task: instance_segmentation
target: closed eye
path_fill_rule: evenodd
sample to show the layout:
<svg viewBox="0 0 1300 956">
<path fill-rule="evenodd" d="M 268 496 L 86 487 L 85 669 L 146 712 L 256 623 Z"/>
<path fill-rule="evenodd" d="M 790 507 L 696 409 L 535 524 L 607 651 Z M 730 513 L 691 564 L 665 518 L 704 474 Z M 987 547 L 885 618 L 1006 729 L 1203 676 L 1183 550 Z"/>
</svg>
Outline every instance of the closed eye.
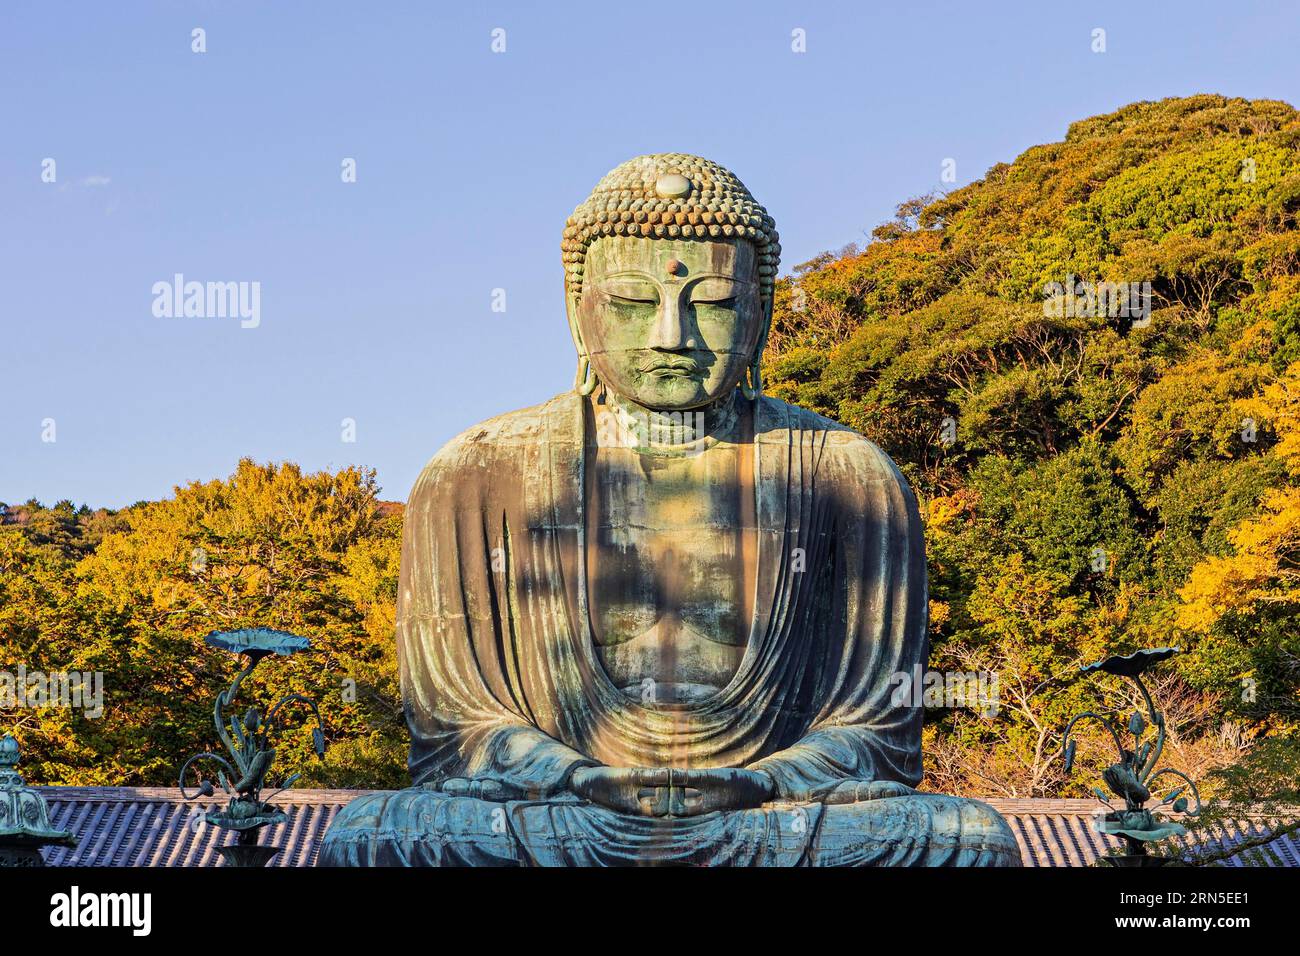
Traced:
<svg viewBox="0 0 1300 956">
<path fill-rule="evenodd" d="M 607 296 L 616 303 L 621 303 L 639 305 L 654 305 L 658 303 L 659 292 L 655 285 L 648 281 L 631 277 L 615 278 L 601 284 L 599 288 Z"/>
<path fill-rule="evenodd" d="M 737 281 L 719 276 L 705 276 L 691 290 L 691 300 L 695 303 L 702 303 L 724 307 L 733 307 L 742 292 L 742 286 Z"/>
</svg>

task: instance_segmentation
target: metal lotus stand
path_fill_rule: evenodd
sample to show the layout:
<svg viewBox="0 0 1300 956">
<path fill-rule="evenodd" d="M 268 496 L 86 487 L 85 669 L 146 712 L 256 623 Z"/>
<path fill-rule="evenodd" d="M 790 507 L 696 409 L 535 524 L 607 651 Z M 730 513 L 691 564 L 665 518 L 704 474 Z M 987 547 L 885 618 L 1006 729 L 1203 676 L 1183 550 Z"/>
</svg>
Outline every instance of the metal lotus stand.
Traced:
<svg viewBox="0 0 1300 956">
<path fill-rule="evenodd" d="M 1167 805 L 1177 813 L 1195 816 L 1201 812 L 1201 802 L 1196 786 L 1185 774 L 1172 768 L 1156 769 L 1166 738 L 1165 718 L 1155 706 L 1140 676 L 1148 668 L 1180 652 L 1179 647 L 1138 650 L 1127 656 L 1112 656 L 1081 668 L 1081 674 L 1101 672 L 1133 679 L 1145 702 L 1150 723 L 1144 719 L 1140 710 L 1133 711 L 1126 728 L 1134 743 L 1131 749 L 1125 746 L 1121 730 L 1110 717 L 1089 711 L 1074 717 L 1064 732 L 1066 774 L 1072 771 L 1077 741 L 1070 739 L 1070 732 L 1080 720 L 1096 719 L 1108 730 L 1117 748 L 1119 760 L 1102 771 L 1102 778 L 1113 795 L 1124 800 L 1124 810 L 1117 809 L 1100 789 L 1093 787 L 1093 791 L 1110 810 L 1097 825 L 1098 832 L 1123 838 L 1127 853 L 1101 857 L 1109 864 L 1118 867 L 1155 867 L 1178 861 L 1175 857 L 1150 855 L 1147 844 L 1172 836 L 1186 834 L 1186 829 L 1179 823 L 1161 819 L 1154 811 Z M 1164 776 L 1173 776 L 1185 781 L 1149 808 L 1153 781 Z M 1195 801 L 1195 809 L 1189 810 L 1184 792 L 1189 790 Z M 1156 737 L 1143 742 L 1143 738 L 1150 726 L 1156 727 Z"/>
<path fill-rule="evenodd" d="M 214 725 L 231 758 L 208 751 L 191 756 L 180 768 L 180 789 L 185 800 L 214 796 L 215 790 L 210 780 L 200 778 L 196 767 L 197 790 L 193 793 L 186 792 L 185 774 L 201 760 L 217 763 L 216 779 L 230 799 L 225 811 L 208 811 L 205 816 L 207 823 L 236 833 L 236 842 L 217 849 L 229 867 L 264 867 L 281 849 L 258 844 L 261 829 L 287 821 L 287 815 L 262 798 L 262 791 L 276 751 L 272 743 L 283 732 L 282 710 L 294 702 L 308 707 L 314 716 L 313 741 L 316 755 L 323 758 L 327 746 L 317 703 L 300 694 L 289 694 L 277 702 L 263 715 L 255 705 L 242 716 L 236 714 L 226 718 L 225 711 L 231 707 L 242 683 L 264 657 L 271 655 L 287 656 L 310 648 L 309 639 L 281 631 L 259 628 L 209 634 L 204 640 L 210 646 L 247 657 L 247 662 L 228 689 L 218 694 L 214 710 Z M 292 785 L 300 775 L 294 773 L 282 782 L 276 792 Z"/>
<path fill-rule="evenodd" d="M 26 786 L 16 769 L 20 756 L 19 745 L 14 737 L 7 735 L 0 740 L 0 867 L 42 867 L 46 865 L 40 849 L 45 846 L 76 847 L 77 841 L 70 831 L 53 830 L 50 825 L 47 805 L 41 795 L 33 788 Z"/>
</svg>

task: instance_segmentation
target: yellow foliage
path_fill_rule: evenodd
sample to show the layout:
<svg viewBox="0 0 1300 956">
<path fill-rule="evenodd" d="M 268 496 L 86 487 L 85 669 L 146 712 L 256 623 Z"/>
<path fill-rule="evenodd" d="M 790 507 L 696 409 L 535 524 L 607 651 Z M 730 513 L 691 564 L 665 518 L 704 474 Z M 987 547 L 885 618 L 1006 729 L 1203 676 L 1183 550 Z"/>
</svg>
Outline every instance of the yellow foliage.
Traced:
<svg viewBox="0 0 1300 956">
<path fill-rule="evenodd" d="M 1179 595 L 1184 603 L 1178 614 L 1178 625 L 1192 631 L 1206 632 L 1227 613 L 1250 613 L 1261 604 L 1300 604 L 1300 488 L 1274 489 L 1263 498 L 1258 515 L 1239 524 L 1229 535 L 1234 554 L 1226 557 L 1211 556 L 1194 567 Z M 1236 411 L 1271 426 L 1278 439 L 1273 452 L 1284 462 L 1290 474 L 1300 478 L 1300 362 L 1296 362 L 1258 395 L 1235 403 Z"/>
<path fill-rule="evenodd" d="M 951 607 L 947 602 L 932 600 L 929 603 L 929 629 L 933 632 L 938 632 L 951 618 Z"/>
<path fill-rule="evenodd" d="M 956 495 L 936 497 L 929 500 L 927 504 L 925 525 L 928 531 L 933 533 L 955 521 L 963 518 L 970 513 L 972 504 L 968 495 Z"/>
</svg>

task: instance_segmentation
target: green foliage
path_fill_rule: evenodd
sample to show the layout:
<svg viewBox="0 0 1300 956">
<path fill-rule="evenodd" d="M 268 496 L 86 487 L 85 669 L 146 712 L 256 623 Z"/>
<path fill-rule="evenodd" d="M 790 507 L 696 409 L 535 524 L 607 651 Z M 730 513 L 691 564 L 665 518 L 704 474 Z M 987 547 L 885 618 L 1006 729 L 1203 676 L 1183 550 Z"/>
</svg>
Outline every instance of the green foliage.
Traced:
<svg viewBox="0 0 1300 956">
<path fill-rule="evenodd" d="M 267 703 L 289 692 L 302 692 L 318 700 L 332 747 L 323 765 L 312 756 L 309 731 L 290 737 L 277 755 L 274 776 L 304 769 L 303 785 L 400 785 L 403 780 L 404 742 L 392 632 L 402 517 L 377 503 L 373 474 L 354 469 L 305 476 L 295 465 L 259 465 L 245 459 L 229 480 L 189 484 L 164 501 L 140 504 L 113 516 L 73 510 L 66 502 L 46 510 L 31 502 L 0 526 L 0 641 L 7 666 L 42 672 L 90 671 L 104 674 L 104 712 L 100 717 L 72 708 L 20 708 L 5 715 L 24 744 L 24 772 L 34 782 L 86 785 L 172 785 L 181 760 L 196 748 L 217 746 L 211 722 L 212 702 L 238 669 L 235 658 L 203 646 L 201 638 L 212 631 L 265 625 L 312 638 L 312 652 L 264 663 L 240 697 Z"/>
<path fill-rule="evenodd" d="M 1088 773 L 1063 777 L 1060 733 L 1067 717 L 1089 707 L 1133 710 L 1096 682 L 1075 680 L 1080 663 L 1147 645 L 1188 648 L 1151 689 L 1175 730 L 1165 760 L 1228 795 L 1282 796 L 1300 750 L 1300 380 L 1300 118 L 1289 104 L 1206 95 L 1136 104 L 1073 124 L 1062 142 L 1035 146 L 950 195 L 909 198 L 866 246 L 818 256 L 778 283 L 765 370 L 766 391 L 844 421 L 884 447 L 906 472 L 923 504 L 930 564 L 932 667 L 997 673 L 1001 708 L 992 720 L 960 708 L 934 713 L 925 730 L 930 787 L 992 795 L 1087 794 Z M 315 651 L 259 667 L 254 687 L 267 698 L 296 690 L 319 699 L 332 744 L 325 764 L 313 764 L 305 733 L 276 758 L 282 770 L 306 768 L 303 785 L 401 786 L 405 744 L 393 642 L 401 509 L 377 503 L 373 475 L 354 469 L 319 474 L 243 461 L 230 479 L 179 487 L 172 498 L 113 512 L 32 502 L 0 510 L 0 667 L 105 672 L 105 716 L 54 708 L 6 713 L 24 745 L 26 774 L 38 783 L 170 784 L 181 759 L 206 742 L 213 696 L 229 681 L 234 661 L 201 645 L 210 630 L 264 625 L 310 636 Z M 1050 307 L 1050 283 L 1150 283 L 1150 316 Z M 1106 741 L 1080 737 L 1078 765 L 1106 761 Z"/>
<path fill-rule="evenodd" d="M 1059 715 L 1095 700 L 1071 678 L 1079 662 L 1141 646 L 1180 645 L 1189 648 L 1160 690 L 1192 724 L 1172 756 L 1177 767 L 1200 775 L 1296 728 L 1300 683 L 1294 617 L 1300 548 L 1297 468 L 1287 468 L 1282 439 L 1293 375 L 1286 370 L 1300 355 L 1300 117 L 1288 104 L 1208 95 L 1136 104 L 1073 124 L 1062 142 L 1037 146 L 950 195 L 910 200 L 865 249 L 819 257 L 779 284 L 765 377 L 768 392 L 826 413 L 865 433 L 893 456 L 915 486 L 927 515 L 934 667 L 997 667 L 1005 706 L 996 721 L 957 711 L 940 713 L 926 730 L 932 786 L 969 792 L 1024 795 L 1082 786 L 1059 776 Z M 1075 282 L 1082 293 L 1114 284 L 1151 298 L 1148 317 L 1050 298 Z M 1244 680 L 1260 693 L 1245 703 Z M 1094 747 L 1082 740 L 1081 763 Z"/>
</svg>

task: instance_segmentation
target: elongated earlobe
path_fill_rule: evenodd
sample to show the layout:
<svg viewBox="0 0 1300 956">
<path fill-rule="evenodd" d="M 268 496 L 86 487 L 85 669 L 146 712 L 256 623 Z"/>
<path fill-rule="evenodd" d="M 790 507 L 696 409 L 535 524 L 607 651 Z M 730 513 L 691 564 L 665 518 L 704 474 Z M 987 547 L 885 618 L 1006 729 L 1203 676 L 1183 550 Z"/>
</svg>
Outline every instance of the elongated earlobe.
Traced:
<svg viewBox="0 0 1300 956">
<path fill-rule="evenodd" d="M 586 355 L 580 355 L 575 379 L 574 388 L 577 393 L 585 397 L 591 395 L 599 384 L 599 380 L 591 367 L 589 359 Z"/>
<path fill-rule="evenodd" d="M 762 394 L 761 364 L 771 323 L 770 303 L 767 303 L 766 316 L 767 322 L 762 332 L 753 357 L 741 382 L 742 393 L 747 400 L 753 401 Z"/>
<path fill-rule="evenodd" d="M 747 400 L 754 401 L 761 393 L 761 381 L 760 362 L 757 358 L 746 370 L 746 374 L 741 383 L 742 393 Z"/>
<path fill-rule="evenodd" d="M 566 312 L 572 337 L 578 353 L 578 364 L 573 387 L 578 394 L 585 397 L 591 395 L 599 384 L 599 380 L 591 366 L 582 337 L 577 318 L 579 298 L 577 294 L 571 294 L 566 303 Z"/>
</svg>

